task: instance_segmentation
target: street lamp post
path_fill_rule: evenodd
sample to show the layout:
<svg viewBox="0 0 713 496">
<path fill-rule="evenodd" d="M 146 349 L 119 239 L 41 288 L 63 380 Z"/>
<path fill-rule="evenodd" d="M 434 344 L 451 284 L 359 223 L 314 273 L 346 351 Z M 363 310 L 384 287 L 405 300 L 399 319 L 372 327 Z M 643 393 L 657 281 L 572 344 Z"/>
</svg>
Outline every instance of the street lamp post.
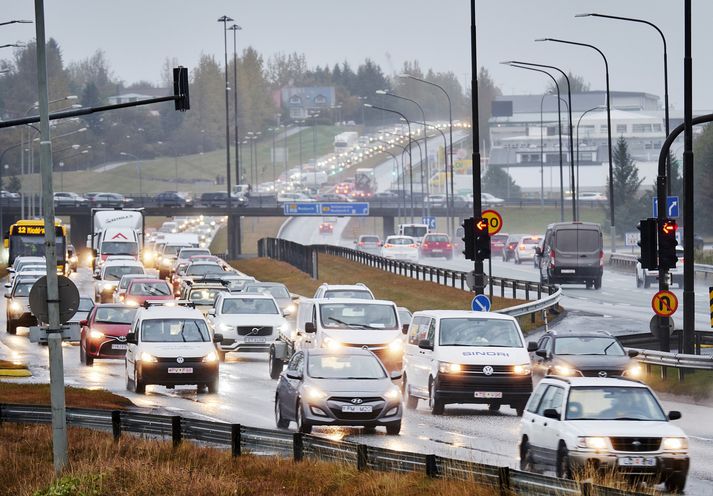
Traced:
<svg viewBox="0 0 713 496">
<path fill-rule="evenodd" d="M 230 152 L 230 128 L 229 105 L 229 93 L 228 70 L 227 47 L 227 23 L 235 20 L 223 14 L 217 21 L 223 23 L 224 43 L 224 56 L 225 78 L 225 115 L 226 137 L 226 171 L 227 209 L 229 213 L 231 210 L 231 175 Z M 234 236 L 229 236 L 229 254 L 238 253 L 233 244 Z"/>
<path fill-rule="evenodd" d="M 238 120 L 238 90 L 237 67 L 237 31 L 242 29 L 239 25 L 234 24 L 227 30 L 232 30 L 233 34 L 234 55 L 233 60 L 234 65 L 233 70 L 234 85 L 233 89 L 234 97 L 234 127 L 235 159 L 235 180 L 236 184 L 240 184 L 240 180 L 241 176 L 240 171 L 239 155 L 238 151 L 239 145 Z"/>
<path fill-rule="evenodd" d="M 391 142 L 379 139 L 378 141 L 387 145 L 390 147 L 398 147 L 401 151 L 401 182 L 399 182 L 399 175 L 397 175 L 397 191 L 399 191 L 398 207 L 399 211 L 398 216 L 401 217 L 402 205 L 403 203 L 403 212 L 406 212 L 406 176 L 404 155 L 407 151 L 407 147 L 401 145 L 396 142 Z M 413 175 L 411 172 L 411 184 L 413 181 Z M 384 150 L 385 153 L 391 153 L 387 150 Z"/>
<path fill-rule="evenodd" d="M 585 111 L 579 116 L 576 127 L 576 154 L 577 166 L 576 177 L 577 191 L 579 191 L 579 180 L 580 164 L 579 141 L 579 126 L 582 119 L 589 112 L 604 108 L 601 106 L 596 106 Z"/>
</svg>

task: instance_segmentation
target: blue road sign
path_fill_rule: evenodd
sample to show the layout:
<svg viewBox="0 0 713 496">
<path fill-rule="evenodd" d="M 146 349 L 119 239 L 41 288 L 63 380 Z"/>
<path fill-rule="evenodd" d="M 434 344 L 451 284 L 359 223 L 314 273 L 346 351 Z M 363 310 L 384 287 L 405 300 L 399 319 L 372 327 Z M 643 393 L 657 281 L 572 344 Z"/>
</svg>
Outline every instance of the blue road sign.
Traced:
<svg viewBox="0 0 713 496">
<path fill-rule="evenodd" d="M 319 205 L 320 215 L 347 216 L 369 216 L 369 203 L 365 202 L 338 202 L 336 203 L 320 203 Z"/>
<path fill-rule="evenodd" d="M 674 219 L 679 217 L 680 202 L 678 196 L 668 196 L 667 199 L 667 205 L 666 214 L 667 218 L 671 218 Z M 653 213 L 652 217 L 658 217 L 658 202 L 656 196 L 653 199 Z"/>
<path fill-rule="evenodd" d="M 422 217 L 422 224 L 423 224 L 427 225 L 429 230 L 435 230 L 436 228 L 436 218 L 432 216 L 426 216 Z"/>
<path fill-rule="evenodd" d="M 298 215 L 311 216 L 316 216 L 320 215 L 319 203 L 309 202 L 296 202 L 294 203 L 287 203 L 283 204 L 283 211 L 285 216 L 294 216 Z"/>
<path fill-rule="evenodd" d="M 476 295 L 473 299 L 471 303 L 471 307 L 473 311 L 489 312 L 491 308 L 491 302 L 487 295 L 482 294 L 480 295 Z"/>
</svg>

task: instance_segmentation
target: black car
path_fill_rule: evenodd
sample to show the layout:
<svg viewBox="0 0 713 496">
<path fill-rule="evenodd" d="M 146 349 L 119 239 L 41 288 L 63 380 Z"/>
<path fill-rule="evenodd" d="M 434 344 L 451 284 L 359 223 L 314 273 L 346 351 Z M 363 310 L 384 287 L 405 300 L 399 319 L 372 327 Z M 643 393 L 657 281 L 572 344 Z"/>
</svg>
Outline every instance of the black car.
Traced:
<svg viewBox="0 0 713 496">
<path fill-rule="evenodd" d="M 154 198 L 158 207 L 189 207 L 193 205 L 193 201 L 187 194 L 173 191 L 167 191 L 159 194 Z"/>
<path fill-rule="evenodd" d="M 129 206 L 133 201 L 124 197 L 123 195 L 115 193 L 96 193 L 91 197 L 90 202 L 91 206 L 96 207 L 122 207 Z"/>
<path fill-rule="evenodd" d="M 224 207 L 227 205 L 228 195 L 226 191 L 221 191 L 219 192 L 206 192 L 201 195 L 201 204 L 208 207 Z M 248 200 L 243 196 L 235 195 L 231 195 L 231 206 L 245 206 L 248 204 Z"/>
<path fill-rule="evenodd" d="M 639 353 L 632 350 L 627 352 L 616 338 L 606 331 L 567 331 L 563 332 L 549 331 L 536 343 L 530 343 L 529 349 L 537 348 L 533 353 L 532 359 L 533 367 L 533 375 L 540 378 L 548 375 L 598 377 L 619 377 L 623 376 L 636 379 L 640 377 L 642 369 L 638 362 L 632 359 Z"/>
</svg>

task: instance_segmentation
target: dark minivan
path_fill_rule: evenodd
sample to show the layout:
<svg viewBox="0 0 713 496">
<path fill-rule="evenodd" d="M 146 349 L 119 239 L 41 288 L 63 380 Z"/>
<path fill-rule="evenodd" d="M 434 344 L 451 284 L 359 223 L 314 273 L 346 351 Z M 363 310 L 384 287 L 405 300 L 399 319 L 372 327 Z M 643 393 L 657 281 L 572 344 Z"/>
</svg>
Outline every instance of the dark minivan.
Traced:
<svg viewBox="0 0 713 496">
<path fill-rule="evenodd" d="M 541 282 L 551 284 L 574 283 L 583 283 L 588 288 L 601 289 L 604 260 L 602 232 L 599 224 L 583 222 L 565 222 L 550 224 L 547 229 L 542 247 L 537 249 L 537 253 L 540 258 L 540 276 Z"/>
</svg>

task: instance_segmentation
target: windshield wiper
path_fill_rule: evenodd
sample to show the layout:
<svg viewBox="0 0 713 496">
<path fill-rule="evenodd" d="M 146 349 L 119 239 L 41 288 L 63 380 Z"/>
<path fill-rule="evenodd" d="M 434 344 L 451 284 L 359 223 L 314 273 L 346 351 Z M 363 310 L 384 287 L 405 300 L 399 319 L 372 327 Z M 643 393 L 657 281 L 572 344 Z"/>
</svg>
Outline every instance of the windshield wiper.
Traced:
<svg viewBox="0 0 713 496">
<path fill-rule="evenodd" d="M 618 417 L 612 420 L 622 420 L 641 421 L 645 421 L 650 419 L 637 418 L 635 417 Z"/>
<path fill-rule="evenodd" d="M 350 323 L 337 319 L 333 317 L 329 317 L 328 320 L 330 320 L 346 326 L 353 327 L 358 326 L 359 328 L 366 329 L 375 330 L 381 328 L 371 326 L 366 324 Z"/>
</svg>

